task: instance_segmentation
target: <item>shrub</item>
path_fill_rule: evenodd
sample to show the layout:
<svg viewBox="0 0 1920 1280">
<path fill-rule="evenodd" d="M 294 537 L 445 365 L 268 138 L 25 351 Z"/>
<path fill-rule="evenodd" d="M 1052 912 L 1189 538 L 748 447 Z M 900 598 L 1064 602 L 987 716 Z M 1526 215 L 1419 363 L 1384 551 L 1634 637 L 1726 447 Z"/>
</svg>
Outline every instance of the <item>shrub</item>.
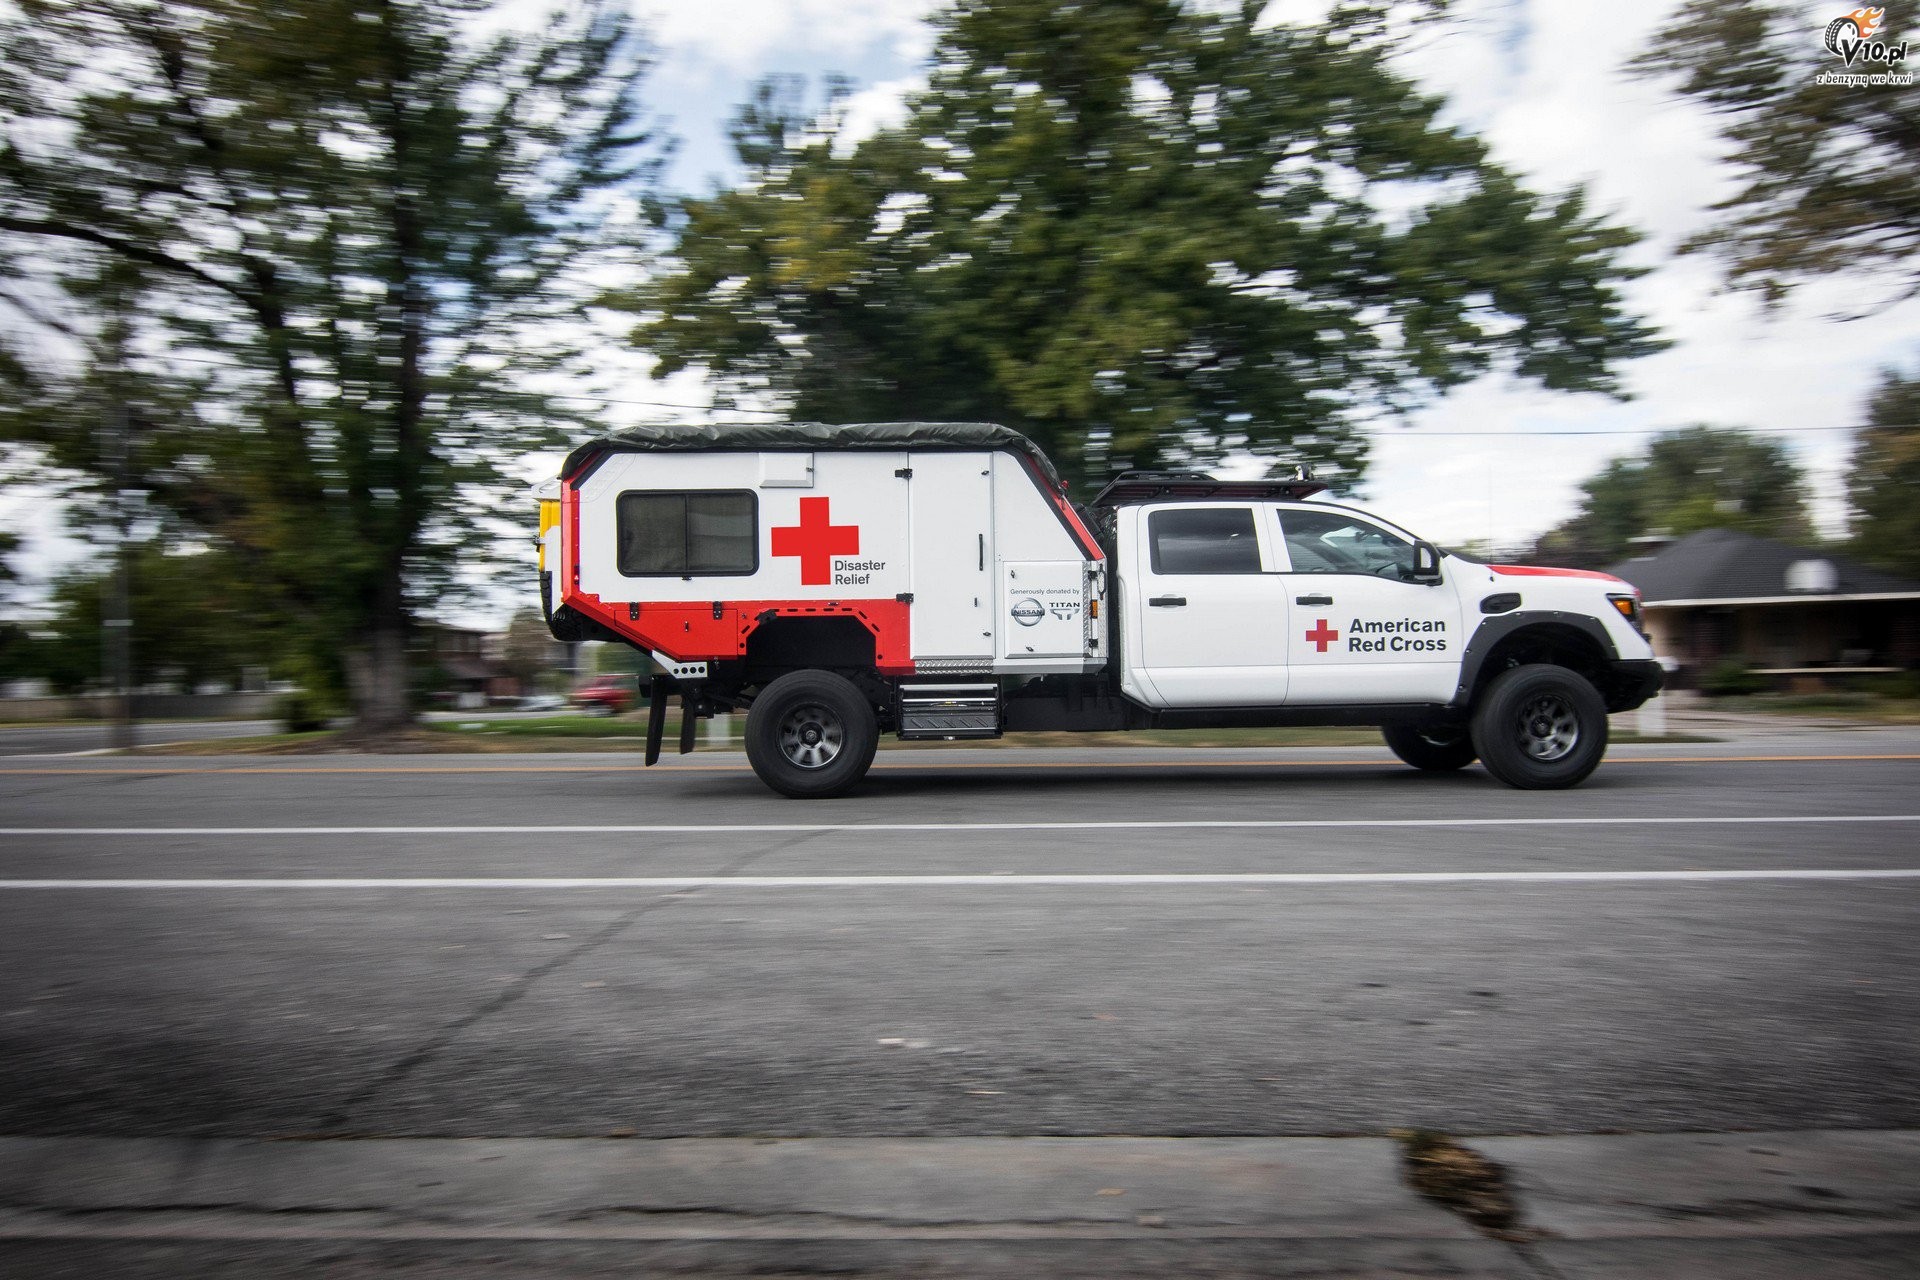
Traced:
<svg viewBox="0 0 1920 1280">
<path fill-rule="evenodd" d="M 1762 691 L 1768 687 L 1766 679 L 1758 675 L 1743 662 L 1737 659 L 1724 659 L 1707 669 L 1700 677 L 1699 688 L 1702 693 L 1710 697 L 1751 695 Z"/>
<path fill-rule="evenodd" d="M 315 695 L 305 690 L 284 694 L 278 701 L 277 713 L 285 731 L 291 733 L 317 732 L 327 728 L 328 718 L 326 709 Z"/>
</svg>

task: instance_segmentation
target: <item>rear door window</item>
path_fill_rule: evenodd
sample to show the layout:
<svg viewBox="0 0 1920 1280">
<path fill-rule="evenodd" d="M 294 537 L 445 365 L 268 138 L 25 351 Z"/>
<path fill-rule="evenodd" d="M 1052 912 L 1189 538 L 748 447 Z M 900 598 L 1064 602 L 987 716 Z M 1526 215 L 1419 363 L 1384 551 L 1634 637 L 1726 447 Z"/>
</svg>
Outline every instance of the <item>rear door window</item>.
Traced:
<svg viewBox="0 0 1920 1280">
<path fill-rule="evenodd" d="M 1262 568 L 1252 508 L 1194 508 L 1163 510 L 1150 513 L 1148 519 L 1151 568 L 1156 575 L 1207 574 L 1259 574 Z"/>
</svg>

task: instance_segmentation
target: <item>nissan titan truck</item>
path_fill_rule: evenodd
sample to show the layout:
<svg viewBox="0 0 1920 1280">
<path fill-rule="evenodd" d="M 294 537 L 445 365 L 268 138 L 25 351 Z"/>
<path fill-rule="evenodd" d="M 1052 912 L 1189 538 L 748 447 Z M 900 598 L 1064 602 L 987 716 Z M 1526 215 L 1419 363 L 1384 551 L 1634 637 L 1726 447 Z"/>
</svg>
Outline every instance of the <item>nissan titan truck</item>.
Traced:
<svg viewBox="0 0 1920 1280">
<path fill-rule="evenodd" d="M 883 734 L 935 740 L 989 738 L 1016 731 L 1307 725 L 1378 725 L 1392 751 L 1415 769 L 1455 771 L 1477 760 L 1499 781 L 1528 790 L 1574 787 L 1595 770 L 1607 746 L 1608 714 L 1641 706 L 1661 685 L 1634 587 L 1603 573 L 1482 563 L 1441 549 L 1369 513 L 1323 500 L 1312 477 L 1234 482 L 1192 472 L 1125 472 L 1079 509 L 1046 456 L 1022 434 L 994 424 L 781 424 L 636 427 L 581 446 L 541 491 L 540 577 L 544 614 L 557 639 L 622 641 L 652 658 L 646 763 L 658 760 L 669 701 L 681 700 L 680 751 L 691 751 L 698 718 L 744 709 L 748 760 L 765 784 L 791 798 L 839 796 L 860 784 Z"/>
</svg>

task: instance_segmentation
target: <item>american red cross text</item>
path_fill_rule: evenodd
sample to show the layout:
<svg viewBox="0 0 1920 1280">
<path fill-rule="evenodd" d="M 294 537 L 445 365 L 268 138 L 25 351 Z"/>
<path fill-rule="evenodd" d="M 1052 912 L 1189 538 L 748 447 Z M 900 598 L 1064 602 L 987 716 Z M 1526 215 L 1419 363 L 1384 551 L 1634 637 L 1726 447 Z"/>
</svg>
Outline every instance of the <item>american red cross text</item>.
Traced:
<svg viewBox="0 0 1920 1280">
<path fill-rule="evenodd" d="M 831 582 L 831 557 L 859 554 L 859 525 L 838 526 L 831 524 L 828 497 L 809 497 L 799 499 L 799 525 L 771 528 L 771 552 L 775 557 L 796 556 L 801 561 L 801 581 L 803 585 L 825 585 Z"/>
</svg>

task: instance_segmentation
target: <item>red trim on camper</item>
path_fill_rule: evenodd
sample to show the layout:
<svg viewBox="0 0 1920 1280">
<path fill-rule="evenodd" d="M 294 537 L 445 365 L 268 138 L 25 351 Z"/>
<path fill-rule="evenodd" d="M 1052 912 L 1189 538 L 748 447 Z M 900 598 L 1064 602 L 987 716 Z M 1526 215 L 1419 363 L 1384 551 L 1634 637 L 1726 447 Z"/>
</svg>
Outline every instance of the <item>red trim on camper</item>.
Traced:
<svg viewBox="0 0 1920 1280">
<path fill-rule="evenodd" d="M 744 654 L 749 635 L 768 617 L 853 617 L 875 635 L 876 670 L 885 675 L 906 675 L 914 673 L 910 640 L 910 604 L 892 599 L 833 601 L 809 600 L 737 600 L 640 603 L 636 610 L 626 602 L 607 602 L 577 590 L 566 596 L 566 604 L 646 651 L 658 651 L 682 663 L 737 658 Z"/>
<path fill-rule="evenodd" d="M 1487 565 L 1491 572 L 1505 576 L 1569 577 L 1620 583 L 1626 585 L 1624 581 L 1613 575 L 1604 572 L 1548 567 L 1496 565 Z"/>
</svg>

